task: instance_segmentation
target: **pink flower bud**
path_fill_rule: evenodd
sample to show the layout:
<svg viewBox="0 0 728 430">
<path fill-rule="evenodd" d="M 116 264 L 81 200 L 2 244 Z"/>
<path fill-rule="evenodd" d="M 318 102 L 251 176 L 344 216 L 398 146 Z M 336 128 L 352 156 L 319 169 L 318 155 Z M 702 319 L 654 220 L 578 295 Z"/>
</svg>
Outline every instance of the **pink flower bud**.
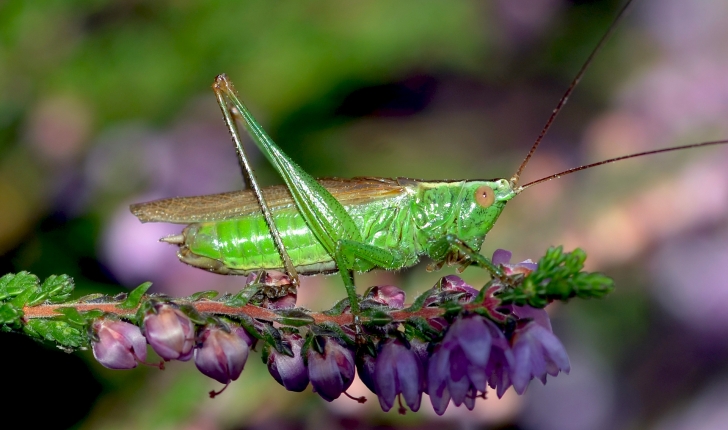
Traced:
<svg viewBox="0 0 728 430">
<path fill-rule="evenodd" d="M 139 361 L 144 361 L 146 358 L 146 340 L 137 326 L 123 321 L 101 318 L 93 322 L 92 329 L 98 339 L 92 341 L 92 348 L 94 356 L 99 363 L 108 368 L 113 369 L 131 369 L 136 367 Z"/>
<path fill-rule="evenodd" d="M 240 375 L 247 359 L 250 347 L 253 341 L 246 331 L 241 326 L 233 326 L 229 332 L 220 327 L 212 326 L 206 326 L 199 337 L 202 344 L 200 348 L 194 350 L 195 363 L 200 372 L 224 384 L 236 380 Z"/>
<path fill-rule="evenodd" d="M 157 354 L 167 361 L 172 360 L 188 361 L 192 357 L 195 340 L 195 327 L 190 318 L 178 309 L 175 305 L 167 303 L 156 303 L 153 307 L 145 316 L 143 322 L 144 333 L 148 342 Z"/>
<path fill-rule="evenodd" d="M 354 356 L 351 350 L 337 341 L 331 338 L 321 338 L 324 344 L 322 354 L 316 351 L 313 347 L 308 350 L 308 356 L 309 378 L 316 392 L 325 400 L 330 402 L 337 398 L 352 385 L 355 375 L 355 369 Z"/>
<path fill-rule="evenodd" d="M 305 390 L 309 383 L 308 370 L 304 364 L 303 358 L 301 355 L 301 350 L 305 340 L 299 335 L 294 333 L 292 334 L 283 334 L 283 341 L 288 342 L 293 353 L 293 357 L 280 353 L 274 348 L 270 347 L 267 363 L 269 371 L 276 381 L 290 391 L 299 392 Z"/>
<path fill-rule="evenodd" d="M 405 292 L 401 289 L 395 286 L 389 285 L 384 285 L 382 286 L 376 286 L 371 288 L 366 298 L 370 299 L 394 309 L 401 309 L 404 307 L 405 297 Z"/>
</svg>

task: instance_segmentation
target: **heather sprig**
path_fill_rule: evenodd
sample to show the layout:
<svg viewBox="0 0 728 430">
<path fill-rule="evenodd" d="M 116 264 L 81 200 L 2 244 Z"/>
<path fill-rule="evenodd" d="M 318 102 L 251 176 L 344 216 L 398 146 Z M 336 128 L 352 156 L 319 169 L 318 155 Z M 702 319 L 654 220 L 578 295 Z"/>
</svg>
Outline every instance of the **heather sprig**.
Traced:
<svg viewBox="0 0 728 430">
<path fill-rule="evenodd" d="M 127 294 L 108 296 L 97 294 L 70 300 L 74 280 L 64 275 L 50 277 L 43 282 L 27 271 L 0 277 L 0 330 L 11 332 L 21 332 L 41 341 L 51 342 L 68 351 L 91 347 L 95 358 L 104 366 L 114 369 L 130 369 L 147 360 L 147 343 L 164 360 L 193 361 L 202 373 L 226 385 L 239 378 L 251 349 L 261 343 L 262 357 L 274 379 L 290 391 L 304 391 L 309 385 L 327 402 L 345 394 L 357 372 L 367 387 L 378 396 L 380 405 L 387 412 L 398 402 L 401 414 L 405 404 L 413 411 L 419 410 L 422 394 L 428 394 L 436 412 L 442 414 L 451 402 L 472 409 L 477 399 L 485 397 L 488 386 L 500 397 L 511 385 L 521 395 L 532 378 L 546 382 L 546 377 L 571 370 L 567 353 L 553 332 L 544 307 L 552 301 L 603 296 L 614 288 L 611 280 L 601 274 L 583 272 L 584 253 L 580 250 L 565 254 L 561 248 L 550 248 L 537 265 L 529 260 L 511 265 L 509 251 L 497 250 L 492 261 L 506 274 L 477 289 L 454 275 L 445 276 L 407 306 L 405 292 L 393 285 L 370 287 L 361 298 L 361 313 L 355 321 L 345 298 L 328 311 L 314 312 L 295 306 L 296 292 L 285 275 L 263 273 L 251 276 L 240 293 L 221 295 L 207 290 L 182 299 L 146 293 L 151 284 L 146 282 Z"/>
</svg>

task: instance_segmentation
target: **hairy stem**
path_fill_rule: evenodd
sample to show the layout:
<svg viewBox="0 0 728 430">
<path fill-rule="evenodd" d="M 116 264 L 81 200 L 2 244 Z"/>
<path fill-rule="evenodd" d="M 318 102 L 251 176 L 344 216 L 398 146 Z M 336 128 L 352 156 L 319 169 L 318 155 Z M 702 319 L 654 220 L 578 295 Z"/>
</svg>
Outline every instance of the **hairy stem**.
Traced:
<svg viewBox="0 0 728 430">
<path fill-rule="evenodd" d="M 28 307 L 23 307 L 24 319 L 49 318 L 62 315 L 55 310 L 72 307 L 81 313 L 93 310 L 98 310 L 123 317 L 130 317 L 136 314 L 137 309 L 122 309 L 116 306 L 122 302 L 112 302 L 108 303 L 44 304 Z M 273 321 L 279 319 L 280 315 L 270 309 L 252 305 L 237 307 L 230 306 L 219 302 L 209 301 L 197 301 L 193 302 L 181 300 L 174 300 L 177 304 L 181 305 L 185 304 L 193 307 L 199 312 L 227 316 L 239 316 L 246 315 L 255 319 Z M 399 310 L 388 312 L 394 321 L 404 321 L 413 317 L 421 317 L 427 319 L 439 316 L 445 313 L 444 309 L 434 308 L 423 308 L 414 312 Z M 315 324 L 328 322 L 340 325 L 349 325 L 354 323 L 353 315 L 349 314 L 333 315 L 327 315 L 320 313 L 311 312 L 307 314 L 313 318 Z M 476 309 L 478 305 L 465 305 L 465 309 Z"/>
</svg>

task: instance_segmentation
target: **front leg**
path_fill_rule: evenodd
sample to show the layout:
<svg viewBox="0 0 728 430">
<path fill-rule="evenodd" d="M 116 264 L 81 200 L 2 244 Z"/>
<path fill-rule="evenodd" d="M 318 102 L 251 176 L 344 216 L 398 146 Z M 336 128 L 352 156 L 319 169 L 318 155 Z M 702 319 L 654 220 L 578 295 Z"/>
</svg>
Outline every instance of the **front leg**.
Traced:
<svg viewBox="0 0 728 430">
<path fill-rule="evenodd" d="M 471 248 L 461 240 L 452 234 L 447 234 L 446 236 L 432 243 L 427 252 L 431 259 L 439 263 L 447 261 L 453 253 L 463 253 L 470 261 L 470 263 L 483 268 L 489 271 L 492 277 L 504 282 L 506 277 L 501 267 L 493 264 L 491 260 Z"/>
</svg>

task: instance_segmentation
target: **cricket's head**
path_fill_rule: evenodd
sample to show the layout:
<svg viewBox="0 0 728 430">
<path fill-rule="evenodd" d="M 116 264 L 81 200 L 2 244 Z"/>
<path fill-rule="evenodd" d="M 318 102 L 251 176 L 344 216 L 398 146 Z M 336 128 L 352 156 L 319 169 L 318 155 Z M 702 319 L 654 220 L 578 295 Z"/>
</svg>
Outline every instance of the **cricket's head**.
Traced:
<svg viewBox="0 0 728 430">
<path fill-rule="evenodd" d="M 456 235 L 473 249 L 479 250 L 486 234 L 491 229 L 502 212 L 507 202 L 513 198 L 516 194 L 507 179 L 496 179 L 494 180 L 481 180 L 467 181 L 463 183 L 457 207 Z"/>
<path fill-rule="evenodd" d="M 447 234 L 453 234 L 473 249 L 480 249 L 486 234 L 493 226 L 508 201 L 513 198 L 516 194 L 507 179 L 496 179 L 492 180 L 474 180 L 443 182 L 419 182 L 416 203 L 415 217 L 421 231 L 426 234 L 428 240 L 436 240 Z"/>
</svg>

